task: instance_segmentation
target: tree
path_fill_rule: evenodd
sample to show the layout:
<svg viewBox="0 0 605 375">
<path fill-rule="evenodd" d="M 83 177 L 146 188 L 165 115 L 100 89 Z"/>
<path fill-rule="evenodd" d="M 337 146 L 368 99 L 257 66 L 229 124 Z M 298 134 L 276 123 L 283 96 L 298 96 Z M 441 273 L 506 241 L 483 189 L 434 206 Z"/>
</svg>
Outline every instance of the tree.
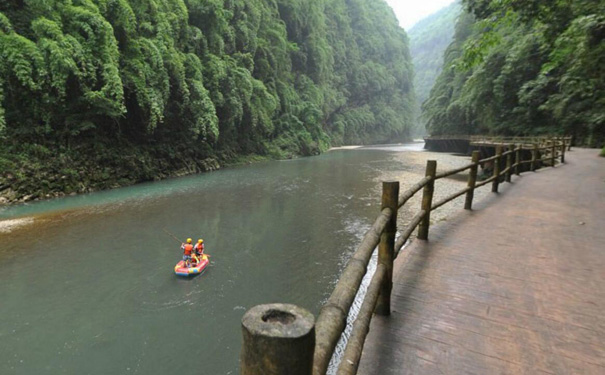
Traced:
<svg viewBox="0 0 605 375">
<path fill-rule="evenodd" d="M 595 146 L 605 144 L 605 123 L 601 108 L 604 102 L 605 77 L 603 65 L 605 18 L 605 1 L 521 1 L 469 0 L 464 2 L 469 13 L 465 18 L 475 16 L 472 25 L 461 18 L 459 26 L 467 31 L 453 42 L 445 59 L 444 70 L 424 108 L 428 119 L 428 127 L 432 133 L 485 133 L 516 135 L 545 134 L 573 134 L 579 143 Z"/>
</svg>

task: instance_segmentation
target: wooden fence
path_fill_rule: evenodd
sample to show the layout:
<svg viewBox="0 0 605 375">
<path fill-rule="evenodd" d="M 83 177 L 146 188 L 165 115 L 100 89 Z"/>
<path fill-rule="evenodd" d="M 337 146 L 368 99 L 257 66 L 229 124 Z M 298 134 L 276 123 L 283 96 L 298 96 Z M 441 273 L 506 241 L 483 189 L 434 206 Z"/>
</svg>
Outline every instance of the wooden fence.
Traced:
<svg viewBox="0 0 605 375">
<path fill-rule="evenodd" d="M 321 310 L 313 328 L 311 314 L 293 305 L 265 305 L 257 306 L 246 313 L 242 321 L 244 336 L 241 358 L 241 375 L 280 375 L 284 374 L 301 375 L 325 375 L 337 344 L 346 326 L 346 321 L 374 250 L 378 245 L 378 265 L 369 285 L 337 371 L 337 375 L 349 375 L 356 374 L 373 313 L 384 315 L 390 315 L 390 297 L 392 286 L 393 262 L 414 231 L 418 226 L 417 239 L 428 240 L 431 212 L 465 194 L 465 209 L 472 209 L 474 189 L 490 184 L 493 192 L 498 192 L 500 182 L 510 182 L 512 174 L 519 174 L 525 165 L 532 171 L 542 166 L 555 166 L 557 160 L 564 164 L 571 138 L 554 138 L 529 145 L 525 142 L 505 144 L 494 144 L 496 151 L 494 156 L 479 160 L 479 151 L 473 151 L 471 163 L 462 167 L 437 173 L 437 161 L 431 160 L 427 161 L 425 177 L 403 193 L 399 193 L 399 182 L 383 182 L 382 204 L 380 213 L 345 268 L 333 292 Z M 436 180 L 469 170 L 467 187 L 436 202 L 433 201 Z M 397 212 L 417 193 L 423 190 L 421 208 L 406 227 L 401 228 L 397 238 Z M 477 180 L 478 166 L 493 162 L 493 174 L 482 182 Z M 531 150 L 531 159 L 524 160 L 522 150 Z"/>
<path fill-rule="evenodd" d="M 572 142 L 571 137 L 559 137 L 555 138 L 542 136 L 528 137 L 514 137 L 492 136 L 470 135 L 457 135 L 453 136 L 432 136 L 424 138 L 425 144 L 425 149 L 440 152 L 463 153 L 469 153 L 475 149 L 493 148 L 494 144 L 514 144 L 530 146 L 535 144 L 540 147 L 550 143 L 554 140 L 566 142 L 570 147 Z"/>
<path fill-rule="evenodd" d="M 570 147 L 572 142 L 572 137 L 570 136 L 559 137 L 545 136 L 534 136 L 530 137 L 522 136 L 497 136 L 475 135 L 445 135 L 441 136 L 431 136 L 425 137 L 425 140 L 467 140 L 472 143 L 510 144 L 511 143 L 516 144 L 529 145 L 536 144 L 541 145 L 552 142 L 554 140 L 564 142 Z"/>
</svg>

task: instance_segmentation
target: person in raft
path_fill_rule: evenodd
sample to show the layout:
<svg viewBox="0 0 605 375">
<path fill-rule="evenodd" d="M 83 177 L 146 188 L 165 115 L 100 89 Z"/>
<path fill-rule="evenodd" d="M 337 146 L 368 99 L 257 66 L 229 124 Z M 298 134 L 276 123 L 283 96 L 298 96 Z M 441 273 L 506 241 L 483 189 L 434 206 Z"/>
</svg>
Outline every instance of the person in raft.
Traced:
<svg viewBox="0 0 605 375">
<path fill-rule="evenodd" d="M 194 248 L 196 256 L 197 255 L 200 259 L 203 254 L 204 256 L 204 248 L 203 239 L 198 239 L 197 243 Z"/>
<path fill-rule="evenodd" d="M 191 262 L 191 258 L 194 247 L 192 244 L 192 239 L 188 238 L 185 243 L 181 244 L 181 249 L 184 251 L 183 256 L 183 260 L 184 260 L 187 267 L 189 267 Z"/>
</svg>

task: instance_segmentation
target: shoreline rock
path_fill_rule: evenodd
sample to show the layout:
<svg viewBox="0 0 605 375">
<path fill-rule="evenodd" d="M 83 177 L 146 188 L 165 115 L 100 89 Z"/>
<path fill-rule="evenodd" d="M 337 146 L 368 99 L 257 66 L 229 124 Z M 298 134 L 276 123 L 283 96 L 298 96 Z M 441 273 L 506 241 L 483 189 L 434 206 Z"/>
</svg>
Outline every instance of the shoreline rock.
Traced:
<svg viewBox="0 0 605 375">
<path fill-rule="evenodd" d="M 32 174 L 31 177 L 20 180 L 10 173 L 0 177 L 0 184 L 3 188 L 0 192 L 0 208 L 23 203 L 51 199 L 125 187 L 145 182 L 156 181 L 214 171 L 221 169 L 221 164 L 216 158 L 204 158 L 206 159 L 184 161 L 177 166 L 159 162 L 155 166 L 158 170 L 151 176 L 145 174 L 145 165 L 128 173 L 122 168 L 118 167 L 111 173 L 107 173 L 107 168 L 89 164 L 85 161 L 79 166 L 76 179 L 61 173 L 56 173 L 51 166 L 46 170 Z M 98 172 L 101 168 L 103 173 Z"/>
<path fill-rule="evenodd" d="M 9 233 L 13 231 L 15 229 L 34 223 L 34 218 L 32 217 L 26 217 L 24 218 L 12 219 L 4 220 L 0 220 L 0 233 Z"/>
</svg>

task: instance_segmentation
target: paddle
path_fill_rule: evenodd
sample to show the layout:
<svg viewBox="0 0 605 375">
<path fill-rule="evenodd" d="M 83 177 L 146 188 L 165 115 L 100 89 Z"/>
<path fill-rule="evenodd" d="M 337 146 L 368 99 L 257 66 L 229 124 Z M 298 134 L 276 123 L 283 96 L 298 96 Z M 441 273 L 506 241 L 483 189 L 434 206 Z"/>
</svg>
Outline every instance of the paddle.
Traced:
<svg viewBox="0 0 605 375">
<path fill-rule="evenodd" d="M 173 234 L 167 230 L 168 229 L 163 228 L 163 231 L 170 236 L 180 243 L 182 244 L 183 242 L 180 240 Z M 202 254 L 205 255 L 209 258 L 212 256 L 208 254 Z"/>
<path fill-rule="evenodd" d="M 182 244 L 183 242 L 177 238 L 174 234 L 170 233 L 169 231 L 164 228 L 163 227 L 163 231 L 170 236 L 180 243 Z"/>
<path fill-rule="evenodd" d="M 168 231 L 167 229 L 163 228 L 163 231 L 171 237 L 173 238 L 182 245 L 183 243 L 182 241 L 178 239 L 175 235 Z M 187 265 L 187 262 L 185 262 L 185 265 Z"/>
</svg>

